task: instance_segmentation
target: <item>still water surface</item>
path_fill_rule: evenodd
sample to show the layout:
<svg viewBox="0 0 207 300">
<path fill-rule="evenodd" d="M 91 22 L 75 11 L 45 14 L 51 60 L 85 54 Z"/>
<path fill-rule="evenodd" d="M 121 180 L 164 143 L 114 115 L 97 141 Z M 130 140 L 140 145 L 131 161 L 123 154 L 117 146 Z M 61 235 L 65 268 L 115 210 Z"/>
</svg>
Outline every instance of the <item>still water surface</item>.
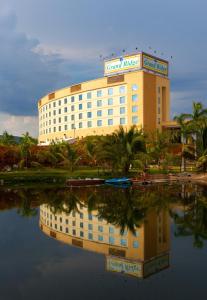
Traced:
<svg viewBox="0 0 207 300">
<path fill-rule="evenodd" d="M 124 189 L 109 187 L 69 189 L 65 188 L 21 188 L 9 189 L 5 188 L 0 190 L 0 296 L 0 300 L 40 299 L 60 300 L 67 299 L 195 299 L 206 298 L 207 289 L 206 279 L 207 267 L 207 188 L 190 184 L 174 184 Z"/>
</svg>

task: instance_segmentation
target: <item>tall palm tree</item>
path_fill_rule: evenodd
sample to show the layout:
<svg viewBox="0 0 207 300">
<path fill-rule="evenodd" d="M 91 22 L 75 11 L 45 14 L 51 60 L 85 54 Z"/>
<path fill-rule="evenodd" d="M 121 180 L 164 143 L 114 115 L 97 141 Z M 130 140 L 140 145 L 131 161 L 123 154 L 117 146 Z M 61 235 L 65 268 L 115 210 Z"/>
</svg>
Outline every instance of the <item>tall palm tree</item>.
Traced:
<svg viewBox="0 0 207 300">
<path fill-rule="evenodd" d="M 188 121 L 189 119 L 188 125 L 191 132 L 194 136 L 195 155 L 195 159 L 197 159 L 197 148 L 198 136 L 200 135 L 201 131 L 200 132 L 201 127 L 200 126 L 201 122 L 205 120 L 207 116 L 207 109 L 204 109 L 203 104 L 200 102 L 193 102 L 193 106 L 192 113 L 187 115 Z"/>
<path fill-rule="evenodd" d="M 23 134 L 20 140 L 20 149 L 22 160 L 21 158 L 20 166 L 24 166 L 28 167 L 29 160 L 31 156 L 31 147 L 35 145 L 37 145 L 37 139 L 34 138 L 29 135 L 29 132 L 25 132 L 27 133 Z"/>
<path fill-rule="evenodd" d="M 185 155 L 184 157 L 185 144 L 187 143 L 188 129 L 188 125 L 186 121 L 189 117 L 189 114 L 182 114 L 175 116 L 174 119 L 179 125 L 180 126 L 181 142 L 182 146 L 181 161 L 181 172 L 184 172 L 185 170 Z"/>
<path fill-rule="evenodd" d="M 22 158 L 21 162 L 19 163 L 22 165 L 26 165 L 24 166 L 28 167 L 29 157 L 30 159 L 31 153 L 31 147 L 35 145 L 37 145 L 37 139 L 31 137 L 27 131 L 25 134 L 23 134 L 20 140 L 20 150 Z"/>
</svg>

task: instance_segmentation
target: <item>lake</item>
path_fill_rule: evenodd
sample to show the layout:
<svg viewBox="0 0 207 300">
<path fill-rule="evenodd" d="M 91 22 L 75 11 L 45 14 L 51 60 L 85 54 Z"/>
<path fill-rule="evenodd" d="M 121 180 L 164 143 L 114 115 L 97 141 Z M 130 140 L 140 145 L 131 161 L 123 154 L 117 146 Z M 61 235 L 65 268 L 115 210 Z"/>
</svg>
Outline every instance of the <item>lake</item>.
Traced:
<svg viewBox="0 0 207 300">
<path fill-rule="evenodd" d="M 48 299 L 52 300 L 79 299 L 146 299 L 203 299 L 207 291 L 206 277 L 207 267 L 207 188 L 190 183 L 182 184 L 161 184 L 144 187 L 140 186 L 125 188 L 106 186 L 85 188 L 29 187 L 0 188 L 0 286 L 1 300 L 19 300 L 25 299 L 35 300 Z"/>
</svg>

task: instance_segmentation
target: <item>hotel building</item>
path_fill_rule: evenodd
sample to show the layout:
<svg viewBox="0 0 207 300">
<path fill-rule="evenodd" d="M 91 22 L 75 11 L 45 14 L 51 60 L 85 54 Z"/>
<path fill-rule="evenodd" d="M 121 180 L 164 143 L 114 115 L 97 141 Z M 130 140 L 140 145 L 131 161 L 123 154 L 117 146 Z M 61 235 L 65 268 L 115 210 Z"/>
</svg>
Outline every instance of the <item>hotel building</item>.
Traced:
<svg viewBox="0 0 207 300">
<path fill-rule="evenodd" d="M 135 234 L 127 230 L 121 235 L 120 228 L 109 223 L 98 216 L 98 211 L 94 211 L 89 214 L 87 207 L 78 204 L 78 210 L 68 214 L 65 212 L 54 213 L 50 206 L 44 204 L 40 206 L 40 220 L 39 222 L 41 230 L 47 235 L 69 245 L 80 247 L 84 249 L 106 255 L 106 270 L 120 272 L 138 277 L 143 278 L 169 267 L 169 254 L 170 242 L 169 215 L 167 211 L 162 211 L 158 213 L 156 211 L 152 211 L 147 214 L 146 218 L 141 226 L 136 228 Z"/>
<path fill-rule="evenodd" d="M 164 60 L 142 52 L 105 61 L 104 66 L 104 77 L 84 82 L 57 90 L 45 96 L 38 101 L 39 121 L 39 145 L 48 144 L 53 141 L 60 141 L 84 137 L 88 135 L 105 135 L 111 133 L 121 125 L 128 129 L 133 125 L 135 125 L 147 131 L 161 130 L 169 122 L 170 106 L 170 84 L 168 76 L 168 62 Z"/>
</svg>

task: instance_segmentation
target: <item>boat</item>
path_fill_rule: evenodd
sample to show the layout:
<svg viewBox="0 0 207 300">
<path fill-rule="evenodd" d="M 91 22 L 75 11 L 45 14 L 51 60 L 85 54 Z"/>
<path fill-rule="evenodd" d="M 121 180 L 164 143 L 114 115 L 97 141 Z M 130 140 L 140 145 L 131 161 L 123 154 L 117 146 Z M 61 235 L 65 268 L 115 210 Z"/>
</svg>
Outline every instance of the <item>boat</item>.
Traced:
<svg viewBox="0 0 207 300">
<path fill-rule="evenodd" d="M 100 185 L 105 183 L 105 180 L 104 179 L 96 178 L 87 178 L 83 179 L 68 179 L 66 182 L 67 185 L 71 187 L 76 187 L 87 186 Z"/>
<path fill-rule="evenodd" d="M 131 180 L 128 178 L 124 177 L 122 178 L 114 178 L 106 180 L 105 181 L 106 184 L 117 185 L 131 185 Z"/>
</svg>

